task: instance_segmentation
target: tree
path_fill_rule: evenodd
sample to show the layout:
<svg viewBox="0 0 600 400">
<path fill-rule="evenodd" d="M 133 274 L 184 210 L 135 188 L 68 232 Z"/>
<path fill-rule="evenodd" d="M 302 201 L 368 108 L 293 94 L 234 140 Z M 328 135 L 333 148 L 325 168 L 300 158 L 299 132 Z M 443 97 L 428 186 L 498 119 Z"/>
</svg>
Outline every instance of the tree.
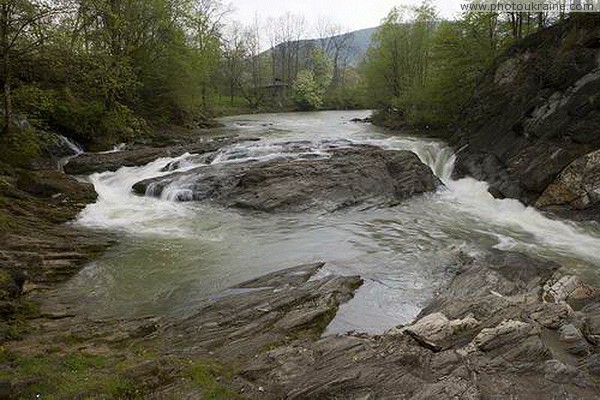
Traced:
<svg viewBox="0 0 600 400">
<path fill-rule="evenodd" d="M 320 109 L 323 103 L 323 92 L 315 77 L 313 72 L 309 70 L 301 70 L 293 84 L 294 95 L 294 99 L 299 109 L 304 111 Z"/>
<path fill-rule="evenodd" d="M 305 24 L 304 16 L 292 14 L 288 12 L 278 18 L 268 20 L 268 35 L 271 47 L 270 52 L 272 60 L 272 75 L 274 80 L 289 84 L 293 82 L 300 68 L 301 51 L 303 50 L 303 44 L 300 40 L 304 34 Z"/>
<path fill-rule="evenodd" d="M 242 27 L 237 23 L 233 23 L 229 28 L 223 40 L 223 74 L 228 87 L 231 105 L 233 105 L 236 90 L 241 87 L 242 77 L 245 71 L 245 65 L 248 54 L 245 34 Z"/>
<path fill-rule="evenodd" d="M 343 83 L 343 73 L 346 67 L 346 57 L 351 44 L 350 41 L 351 36 L 347 34 L 341 26 L 321 17 L 316 24 L 316 30 L 318 34 L 320 46 L 324 53 L 329 57 L 332 62 L 333 72 L 332 80 L 333 90 L 339 85 Z"/>
<path fill-rule="evenodd" d="M 332 81 L 333 77 L 333 66 L 331 60 L 328 58 L 323 50 L 319 48 L 315 48 L 311 53 L 310 62 L 310 69 L 313 74 L 315 82 L 323 93 L 328 89 Z"/>
<path fill-rule="evenodd" d="M 2 62 L 0 70 L 0 81 L 2 82 L 4 99 L 4 135 L 10 133 L 13 117 L 12 91 L 13 65 L 16 57 L 22 57 L 38 45 L 43 38 L 45 32 L 43 28 L 38 29 L 34 27 L 58 11 L 55 2 L 27 0 L 1 0 L 0 5 L 0 50 Z"/>
<path fill-rule="evenodd" d="M 429 47 L 434 30 L 438 23 L 435 10 L 428 2 L 424 2 L 419 8 L 394 8 L 388 15 L 374 37 L 375 45 L 369 50 L 363 70 L 375 102 L 383 106 L 394 105 L 398 106 L 410 91 L 422 86 L 427 78 L 429 59 Z"/>
<path fill-rule="evenodd" d="M 250 107 L 255 110 L 260 106 L 263 101 L 265 92 L 262 89 L 263 82 L 266 80 L 266 60 L 261 48 L 261 25 L 256 16 L 253 23 L 246 27 L 243 32 L 244 47 L 246 52 L 244 63 L 245 68 L 238 83 L 238 89 Z"/>
</svg>

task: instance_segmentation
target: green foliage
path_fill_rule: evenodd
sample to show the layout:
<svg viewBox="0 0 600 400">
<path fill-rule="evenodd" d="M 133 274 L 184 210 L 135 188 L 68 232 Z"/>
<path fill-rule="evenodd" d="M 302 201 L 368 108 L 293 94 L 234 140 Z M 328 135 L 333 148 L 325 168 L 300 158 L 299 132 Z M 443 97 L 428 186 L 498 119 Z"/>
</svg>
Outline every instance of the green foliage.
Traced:
<svg viewBox="0 0 600 400">
<path fill-rule="evenodd" d="M 408 91 L 423 85 L 427 77 L 427 70 L 429 59 L 429 47 L 433 31 L 437 22 L 435 11 L 426 1 L 420 8 L 394 8 L 387 16 L 374 38 L 375 45 L 369 50 L 363 69 L 373 100 L 379 105 L 388 105 L 399 99 Z"/>
<path fill-rule="evenodd" d="M 34 129 L 31 128 L 21 129 L 14 128 L 8 133 L 0 136 L 0 159 L 3 161 L 15 166 L 28 166 L 31 160 L 39 156 L 40 154 L 40 138 Z"/>
<path fill-rule="evenodd" d="M 52 113 L 56 106 L 57 100 L 55 91 L 51 89 L 44 89 L 34 83 L 32 84 L 24 84 L 16 89 L 13 94 L 13 100 L 15 105 L 18 110 L 27 115 L 30 120 L 46 119 Z"/>
<path fill-rule="evenodd" d="M 435 9 L 426 0 L 421 6 L 410 8 L 393 8 L 375 37 L 375 45 L 370 49 L 362 70 L 367 84 L 369 97 L 380 108 L 387 111 L 379 115 L 378 120 L 384 120 L 387 125 L 397 126 L 400 122 L 415 125 L 437 127 L 446 127 L 453 123 L 472 94 L 476 84 L 497 55 L 511 42 L 510 27 L 495 14 L 487 13 L 465 13 L 459 20 L 450 22 L 437 20 Z"/>
<path fill-rule="evenodd" d="M 215 76 L 218 72 L 221 54 L 220 19 L 222 7 L 218 0 L 208 0 L 200 3 L 183 0 L 120 1 L 104 0 L 84 0 L 51 2 L 28 0 L 9 0 L 11 10 L 8 15 L 2 14 L 12 27 L 8 34 L 19 38 L 9 50 L 10 56 L 7 67 L 0 70 L 11 84 L 12 115 L 25 115 L 34 126 L 53 129 L 76 139 L 89 149 L 102 149 L 110 146 L 116 141 L 124 141 L 145 132 L 147 125 L 183 124 L 211 113 L 211 100 L 216 89 Z M 17 29 L 24 23 L 25 29 Z"/>
<path fill-rule="evenodd" d="M 332 82 L 333 74 L 333 66 L 332 61 L 328 58 L 323 50 L 319 48 L 312 50 L 311 57 L 311 70 L 314 76 L 315 81 L 322 91 L 324 91 L 329 87 Z"/>
<path fill-rule="evenodd" d="M 299 109 L 303 111 L 316 110 L 322 107 L 323 103 L 323 89 L 316 80 L 313 72 L 309 70 L 301 70 L 293 85 L 295 103 Z"/>
</svg>

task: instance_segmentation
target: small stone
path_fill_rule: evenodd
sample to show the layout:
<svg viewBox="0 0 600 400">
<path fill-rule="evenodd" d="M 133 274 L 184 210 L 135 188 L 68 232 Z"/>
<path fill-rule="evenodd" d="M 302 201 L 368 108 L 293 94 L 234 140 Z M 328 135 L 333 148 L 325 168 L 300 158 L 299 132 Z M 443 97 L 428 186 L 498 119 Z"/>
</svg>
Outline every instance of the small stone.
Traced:
<svg viewBox="0 0 600 400">
<path fill-rule="evenodd" d="M 544 370 L 545 372 L 545 379 L 555 383 L 563 384 L 570 383 L 574 381 L 581 381 L 583 377 L 580 377 L 581 372 L 577 368 L 570 365 L 567 365 L 557 360 L 553 359 L 546 362 Z"/>
<path fill-rule="evenodd" d="M 565 303 L 546 303 L 539 306 L 535 312 L 531 314 L 531 318 L 543 326 L 550 329 L 558 329 L 567 318 L 574 312 L 569 305 Z"/>
<path fill-rule="evenodd" d="M 414 338 L 420 343 L 426 347 L 435 351 L 439 351 L 451 345 L 452 340 L 458 333 L 474 328 L 480 324 L 473 316 L 468 316 L 463 319 L 450 321 L 443 313 L 435 313 L 426 316 L 412 325 L 403 329 L 402 332 L 407 334 Z"/>
<path fill-rule="evenodd" d="M 509 345 L 512 346 L 519 341 L 536 334 L 539 332 L 533 325 L 522 321 L 508 320 L 493 328 L 484 329 L 477 335 L 473 341 L 473 344 L 479 349 L 483 351 L 488 351 L 497 348 Z"/>
<path fill-rule="evenodd" d="M 583 339 L 583 335 L 579 329 L 572 324 L 568 324 L 561 327 L 559 331 L 561 341 L 569 343 L 573 343 L 577 342 L 582 339 Z"/>
</svg>

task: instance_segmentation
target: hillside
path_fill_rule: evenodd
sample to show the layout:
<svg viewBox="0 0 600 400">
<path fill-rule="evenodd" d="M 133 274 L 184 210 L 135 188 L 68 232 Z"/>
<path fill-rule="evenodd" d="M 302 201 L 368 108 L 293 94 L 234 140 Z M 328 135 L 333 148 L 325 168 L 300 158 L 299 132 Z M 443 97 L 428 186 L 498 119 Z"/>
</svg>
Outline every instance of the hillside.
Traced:
<svg viewBox="0 0 600 400">
<path fill-rule="evenodd" d="M 378 28 L 374 27 L 355 31 L 322 39 L 310 39 L 291 42 L 282 43 L 264 52 L 263 55 L 270 55 L 273 50 L 280 50 L 284 48 L 298 48 L 300 52 L 300 59 L 306 59 L 311 50 L 315 48 L 320 48 L 324 49 L 324 43 L 335 41 L 339 43 L 344 43 L 340 56 L 340 60 L 345 61 L 346 65 L 352 67 L 356 67 L 364 58 L 371 44 L 372 38 Z"/>
</svg>

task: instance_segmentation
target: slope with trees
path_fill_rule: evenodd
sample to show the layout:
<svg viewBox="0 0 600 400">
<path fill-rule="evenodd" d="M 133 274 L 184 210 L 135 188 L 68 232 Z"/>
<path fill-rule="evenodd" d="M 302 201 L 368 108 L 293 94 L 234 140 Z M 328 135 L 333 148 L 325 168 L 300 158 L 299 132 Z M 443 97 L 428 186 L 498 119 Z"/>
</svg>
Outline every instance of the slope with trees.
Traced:
<svg viewBox="0 0 600 400">
<path fill-rule="evenodd" d="M 385 19 L 374 37 L 374 44 L 368 53 L 362 69 L 369 97 L 381 111 L 375 118 L 376 122 L 392 127 L 409 126 L 427 127 L 450 132 L 456 119 L 472 94 L 476 84 L 481 80 L 486 70 L 492 66 L 493 60 L 512 44 L 520 40 L 525 36 L 565 18 L 564 14 L 490 13 L 465 12 L 457 20 L 447 21 L 441 19 L 430 1 L 424 1 L 420 6 L 394 8 Z"/>
</svg>

